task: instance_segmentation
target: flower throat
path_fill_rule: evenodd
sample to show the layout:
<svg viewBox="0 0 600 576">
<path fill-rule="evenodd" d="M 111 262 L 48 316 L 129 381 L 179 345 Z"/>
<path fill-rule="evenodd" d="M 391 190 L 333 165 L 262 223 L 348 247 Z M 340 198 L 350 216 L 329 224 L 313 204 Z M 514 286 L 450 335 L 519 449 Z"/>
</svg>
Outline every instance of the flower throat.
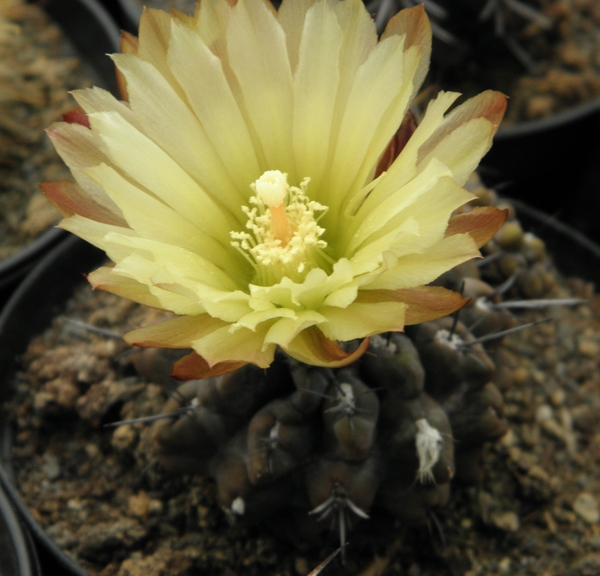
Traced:
<svg viewBox="0 0 600 576">
<path fill-rule="evenodd" d="M 254 192 L 248 201 L 253 207 L 241 206 L 248 219 L 246 225 L 248 232 L 230 232 L 233 246 L 240 251 L 252 265 L 256 273 L 254 283 L 258 285 L 266 285 L 275 283 L 286 277 L 296 281 L 302 281 L 309 270 L 315 267 L 329 266 L 331 260 L 323 251 L 327 246 L 327 242 L 320 238 L 326 230 L 319 226 L 318 221 L 329 208 L 307 198 L 306 191 L 311 178 L 304 178 L 299 187 L 289 186 L 286 174 L 276 170 L 266 172 L 250 186 Z"/>
</svg>

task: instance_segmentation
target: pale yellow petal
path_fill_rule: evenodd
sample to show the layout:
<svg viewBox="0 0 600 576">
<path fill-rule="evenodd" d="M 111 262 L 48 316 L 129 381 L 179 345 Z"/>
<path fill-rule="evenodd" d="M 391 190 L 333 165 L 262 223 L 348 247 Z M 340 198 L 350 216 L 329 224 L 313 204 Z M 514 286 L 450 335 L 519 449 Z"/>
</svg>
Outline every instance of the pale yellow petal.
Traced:
<svg viewBox="0 0 600 576">
<path fill-rule="evenodd" d="M 150 347 L 187 348 L 191 347 L 191 342 L 225 326 L 223 322 L 206 315 L 178 317 L 156 324 L 131 331 L 124 336 L 124 340 L 129 343 L 135 345 Z"/>
<path fill-rule="evenodd" d="M 326 337 L 332 340 L 348 341 L 390 331 L 398 331 L 403 330 L 406 306 L 403 302 L 390 301 L 377 303 L 365 303 L 355 302 L 345 309 L 331 307 L 321 308 L 320 313 L 328 320 L 318 326 L 323 333 Z"/>
<path fill-rule="evenodd" d="M 146 285 L 149 291 L 160 303 L 160 308 L 184 315 L 195 315 L 204 313 L 205 309 L 200 303 L 198 297 L 192 292 L 184 288 L 180 279 L 172 284 L 159 285 L 158 282 L 161 269 L 160 265 L 138 254 L 131 254 L 118 262 L 113 268 L 113 273 Z"/>
<path fill-rule="evenodd" d="M 136 237 L 133 235 L 127 236 L 112 231 L 106 234 L 104 243 L 108 250 L 115 251 L 121 250 L 123 254 L 134 253 L 142 255 L 146 260 L 157 265 L 161 265 L 171 270 L 175 278 L 188 279 L 193 282 L 197 287 L 199 298 L 205 297 L 201 291 L 204 286 L 209 286 L 220 292 L 236 290 L 237 286 L 234 280 L 239 271 L 236 267 L 226 267 L 227 271 L 195 253 L 176 246 L 159 242 L 145 238 Z M 113 259 L 113 261 L 120 262 L 123 258 Z"/>
<path fill-rule="evenodd" d="M 183 170 L 176 162 L 150 139 L 125 121 L 120 115 L 112 112 L 89 115 L 92 129 L 98 132 L 107 148 L 110 160 L 118 168 L 179 213 L 183 214 L 198 227 L 228 247 L 230 241 L 229 232 L 236 223 L 229 214 L 224 212 L 190 175 Z"/>
<path fill-rule="evenodd" d="M 307 12 L 299 53 L 299 61 L 294 78 L 294 97 L 293 140 L 296 165 L 299 177 L 311 177 L 311 196 L 318 201 L 320 197 L 319 191 L 325 170 L 329 167 L 329 158 L 331 142 L 331 132 L 339 80 L 339 59 L 343 36 L 335 14 L 328 5 L 326 0 L 319 0 Z"/>
<path fill-rule="evenodd" d="M 491 146 L 496 127 L 484 118 L 476 118 L 461 125 L 443 139 L 426 155 L 419 160 L 419 166 L 425 165 L 433 158 L 440 160 L 452 170 L 453 178 L 462 187 Z"/>
<path fill-rule="evenodd" d="M 393 290 L 418 286 L 430 283 L 446 271 L 463 262 L 479 255 L 479 251 L 472 238 L 467 234 L 458 234 L 446 238 L 435 244 L 423 253 L 406 255 L 397 259 L 394 265 L 370 283 L 364 286 L 365 289 L 384 289 Z"/>
<path fill-rule="evenodd" d="M 155 67 L 131 55 L 114 55 L 113 59 L 127 80 L 128 92 L 133 113 L 144 133 L 158 146 L 209 194 L 215 204 L 222 204 L 238 217 L 238 204 L 248 196 L 240 193 L 230 176 L 223 159 L 219 157 L 211 141 L 195 115 Z M 152 86 L 152 90 L 148 90 L 147 86 Z"/>
<path fill-rule="evenodd" d="M 416 70 L 413 76 L 413 84 L 414 88 L 411 98 L 415 97 L 418 90 L 423 82 L 428 71 L 431 54 L 432 34 L 431 25 L 426 15 L 424 5 L 421 4 L 412 8 L 401 10 L 393 17 L 389 21 L 384 31 L 381 36 L 382 40 L 393 34 L 398 35 L 402 35 L 406 34 L 405 50 L 412 46 L 418 46 L 421 50 L 421 56 Z"/>
<path fill-rule="evenodd" d="M 367 244 L 389 235 L 396 229 L 401 230 L 404 222 L 412 220 L 418 224 L 418 232 L 413 235 L 406 235 L 391 242 L 389 246 L 394 252 L 397 257 L 412 252 L 418 253 L 427 249 L 434 243 L 444 237 L 447 224 L 454 210 L 473 199 L 473 195 L 456 184 L 450 174 L 438 179 L 433 186 L 426 189 L 409 205 L 395 215 L 386 222 L 382 222 L 381 230 L 377 230 L 364 242 Z"/>
<path fill-rule="evenodd" d="M 347 253 L 352 253 L 370 236 L 384 227 L 388 221 L 399 215 L 419 198 L 435 187 L 441 178 L 452 176 L 450 169 L 437 159 L 433 159 L 421 172 L 376 206 L 371 202 L 365 204 L 358 212 L 352 226 L 343 231 L 344 237 L 352 234 L 345 249 Z M 358 229 L 354 229 L 357 223 L 359 225 Z"/>
<path fill-rule="evenodd" d="M 157 69 L 161 74 L 178 93 L 183 97 L 183 94 L 169 68 L 166 57 L 170 39 L 171 23 L 171 16 L 165 11 L 145 7 L 140 20 L 138 49 L 137 50 L 137 56 Z"/>
<path fill-rule="evenodd" d="M 245 121 L 225 76 L 220 59 L 212 53 L 196 32 L 174 22 L 168 56 L 169 66 L 185 92 L 191 107 L 230 177 L 243 197 L 247 197 L 250 192 L 249 185 L 262 175 L 254 146 Z M 210 158 L 203 158 L 203 162 L 210 162 Z M 202 155 L 196 149 L 195 154 Z"/>
<path fill-rule="evenodd" d="M 159 300 L 151 293 L 147 285 L 140 283 L 133 279 L 124 277 L 114 273 L 112 267 L 104 266 L 90 273 L 87 278 L 91 285 L 96 289 L 101 289 L 117 295 L 151 307 L 159 308 L 161 304 Z"/>
<path fill-rule="evenodd" d="M 130 107 L 127 103 L 117 100 L 111 93 L 101 88 L 94 87 L 89 89 L 74 90 L 71 94 L 79 105 L 83 108 L 88 115 L 97 112 L 106 112 L 111 111 L 120 114 L 129 123 L 135 126 L 137 123 L 134 115 Z"/>
<path fill-rule="evenodd" d="M 228 24 L 231 11 L 231 7 L 228 2 L 223 2 L 216 0 L 203 0 L 199 5 L 199 16 L 196 25 L 195 30 L 201 37 L 204 43 L 216 54 L 220 57 L 223 57 L 225 50 L 215 50 L 215 45 L 221 41 L 224 45 L 225 34 Z"/>
<path fill-rule="evenodd" d="M 385 174 L 381 178 L 375 188 L 365 200 L 361 208 L 364 215 L 368 213 L 401 187 L 414 178 L 417 173 L 418 154 L 421 147 L 439 127 L 443 121 L 445 113 L 461 94 L 451 92 L 441 92 L 436 99 L 429 103 L 425 115 L 410 138 L 402 151 Z"/>
<path fill-rule="evenodd" d="M 164 203 L 132 184 L 115 170 L 105 164 L 86 169 L 86 174 L 102 187 L 110 197 L 121 210 L 130 227 L 136 231 L 140 237 L 187 250 L 197 254 L 216 265 L 228 262 L 232 265 L 236 263 L 235 253 L 226 249 L 209 235 L 200 230 L 183 215 Z"/>
<path fill-rule="evenodd" d="M 134 236 L 135 232 L 130 229 L 98 222 L 76 214 L 72 216 L 64 219 L 60 222 L 59 227 L 64 229 L 78 236 L 97 247 L 105 251 L 111 260 L 116 261 L 125 256 L 128 252 L 118 248 L 113 252 L 111 243 L 106 240 L 107 235 L 116 234 L 119 236 Z"/>
<path fill-rule="evenodd" d="M 260 141 L 266 163 L 265 169 L 277 169 L 288 174 L 291 182 L 298 182 L 293 156 L 291 152 L 293 98 L 292 76 L 285 41 L 284 33 L 272 12 L 261 2 L 240 0 L 233 9 L 227 31 L 227 47 L 230 65 L 239 83 L 243 100 L 240 104 L 244 107 Z"/>
<path fill-rule="evenodd" d="M 254 331 L 258 325 L 264 322 L 267 322 L 272 320 L 286 318 L 293 319 L 297 316 L 296 312 L 288 308 L 275 307 L 273 306 L 264 310 L 250 312 L 242 317 L 236 322 L 235 327 L 243 327 Z"/>
<path fill-rule="evenodd" d="M 288 346 L 291 341 L 301 332 L 312 326 L 325 322 L 326 318 L 321 314 L 312 310 L 307 310 L 297 314 L 296 318 L 282 318 L 273 324 L 265 336 L 265 343 L 270 343 L 275 344 L 284 348 Z"/>
<path fill-rule="evenodd" d="M 232 332 L 228 326 L 220 328 L 209 334 L 192 342 L 192 347 L 199 354 L 212 366 L 220 362 L 233 361 L 238 361 L 251 363 L 263 368 L 267 368 L 272 363 L 276 346 L 272 344 L 264 345 L 264 338 L 269 328 L 269 323 L 259 325 L 255 331 L 241 328 Z"/>
<path fill-rule="evenodd" d="M 301 42 L 306 14 L 309 9 L 317 0 L 283 0 L 277 14 L 277 18 L 285 34 L 287 51 L 290 63 L 290 68 L 294 73 L 298 62 Z"/>
<path fill-rule="evenodd" d="M 331 161 L 332 165 L 328 187 L 323 193 L 323 202 L 331 208 L 324 220 L 328 225 L 334 221 L 344 197 L 351 190 L 364 163 L 364 158 L 374 152 L 372 148 L 376 132 L 379 128 L 381 119 L 387 112 L 389 107 L 403 99 L 410 77 L 405 76 L 403 52 L 403 38 L 394 36 L 378 44 L 358 70 L 350 93 L 337 139 L 336 149 Z M 386 135 L 378 135 L 382 144 L 372 161 L 373 166 L 399 125 L 400 119 L 397 125 L 386 124 Z M 366 183 L 362 181 L 360 188 Z"/>
<path fill-rule="evenodd" d="M 60 122 L 52 125 L 46 132 L 60 156 L 70 169 L 74 178 L 91 199 L 113 212 L 120 212 L 119 209 L 102 188 L 81 171 L 85 168 L 109 161 L 103 150 L 103 144 L 100 138 L 89 129 L 78 124 L 71 124 Z"/>
</svg>

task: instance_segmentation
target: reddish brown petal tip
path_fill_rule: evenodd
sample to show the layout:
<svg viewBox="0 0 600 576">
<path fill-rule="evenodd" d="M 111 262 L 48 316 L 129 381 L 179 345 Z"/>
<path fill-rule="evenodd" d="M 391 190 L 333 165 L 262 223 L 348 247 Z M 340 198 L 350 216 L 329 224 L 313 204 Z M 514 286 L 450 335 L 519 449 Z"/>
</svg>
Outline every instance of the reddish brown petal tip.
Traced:
<svg viewBox="0 0 600 576">
<path fill-rule="evenodd" d="M 77 107 L 63 114 L 62 117 L 65 122 L 72 124 L 79 124 L 89 129 L 91 128 L 90 124 L 89 119 L 82 107 L 78 106 Z"/>
<path fill-rule="evenodd" d="M 224 362 L 220 362 L 211 367 L 204 358 L 195 352 L 192 352 L 179 360 L 174 364 L 171 376 L 182 381 L 205 378 L 222 375 L 231 372 L 240 368 L 247 364 L 247 362 L 236 361 Z"/>
<path fill-rule="evenodd" d="M 506 219 L 508 214 L 508 210 L 500 210 L 492 206 L 478 207 L 468 212 L 456 215 L 451 218 L 449 222 L 445 233 L 446 237 L 456 234 L 465 233 L 470 234 L 478 248 L 482 246 L 492 238 L 500 228 Z"/>
</svg>

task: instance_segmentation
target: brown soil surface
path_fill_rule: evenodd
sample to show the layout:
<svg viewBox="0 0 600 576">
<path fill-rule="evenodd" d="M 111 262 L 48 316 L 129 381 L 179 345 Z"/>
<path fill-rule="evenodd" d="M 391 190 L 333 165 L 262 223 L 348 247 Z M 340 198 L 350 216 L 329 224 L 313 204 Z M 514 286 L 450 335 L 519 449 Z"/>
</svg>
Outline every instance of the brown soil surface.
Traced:
<svg viewBox="0 0 600 576">
<path fill-rule="evenodd" d="M 14 384 L 16 393 L 10 405 L 16 430 L 14 456 L 20 493 L 34 516 L 56 543 L 93 575 L 277 575 L 303 576 L 338 546 L 334 532 L 317 547 L 296 548 L 264 527 L 232 527 L 217 504 L 212 481 L 197 477 L 168 478 L 156 467 L 151 448 L 151 428 L 143 423 L 107 429 L 103 424 L 160 413 L 166 398 L 165 385 L 144 381 L 129 366 L 131 350 L 120 339 L 98 334 L 69 322 L 65 318 L 121 333 L 141 324 L 156 321 L 160 314 L 82 285 L 49 330 L 32 341 Z M 583 576 L 600 574 L 600 360 L 599 302 L 591 285 L 579 280 L 565 280 L 555 273 L 556 285 L 550 297 L 578 296 L 591 299 L 589 304 L 515 313 L 520 323 L 551 317 L 550 321 L 507 338 L 493 356 L 499 369 L 495 382 L 503 391 L 511 431 L 486 451 L 485 479 L 476 489 L 453 486 L 450 504 L 433 516 L 429 527 L 370 525 L 381 539 L 375 540 L 365 521 L 350 533 L 347 565 L 334 560 L 321 574 L 436 576 L 486 576 L 496 574 L 548 576 Z"/>
</svg>

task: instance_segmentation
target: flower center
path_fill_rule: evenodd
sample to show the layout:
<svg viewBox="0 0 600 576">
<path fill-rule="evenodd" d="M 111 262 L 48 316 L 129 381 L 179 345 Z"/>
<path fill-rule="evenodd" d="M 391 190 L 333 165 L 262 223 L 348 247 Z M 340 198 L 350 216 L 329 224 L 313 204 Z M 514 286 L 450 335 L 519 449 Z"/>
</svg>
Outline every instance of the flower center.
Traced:
<svg viewBox="0 0 600 576">
<path fill-rule="evenodd" d="M 305 192 L 311 179 L 305 178 L 299 187 L 289 186 L 286 174 L 276 170 L 266 172 L 250 186 L 255 193 L 248 201 L 253 207 L 241 206 L 248 219 L 246 225 L 248 232 L 230 232 L 232 246 L 239 250 L 252 265 L 256 273 L 255 283 L 259 285 L 267 285 L 275 283 L 286 277 L 299 282 L 309 270 L 331 260 L 322 251 L 328 245 L 321 237 L 325 230 L 317 224 L 327 209 L 327 207 L 309 199 Z"/>
</svg>

